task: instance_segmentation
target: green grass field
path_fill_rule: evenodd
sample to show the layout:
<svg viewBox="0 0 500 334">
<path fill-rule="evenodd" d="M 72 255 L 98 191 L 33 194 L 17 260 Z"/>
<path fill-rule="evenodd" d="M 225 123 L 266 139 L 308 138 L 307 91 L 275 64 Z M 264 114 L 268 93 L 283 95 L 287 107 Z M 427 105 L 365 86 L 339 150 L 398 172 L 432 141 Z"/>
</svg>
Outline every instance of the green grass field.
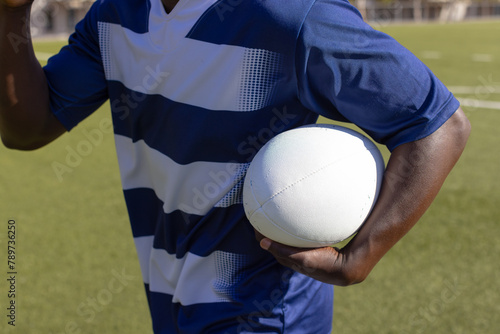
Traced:
<svg viewBox="0 0 500 334">
<path fill-rule="evenodd" d="M 445 184 L 434 204 L 412 231 L 385 256 L 365 282 L 360 285 L 336 289 L 334 323 L 334 333 L 399 334 L 419 333 L 496 334 L 500 328 L 500 243 L 496 240 L 500 234 L 500 179 L 498 175 L 500 163 L 499 139 L 496 128 L 500 121 L 500 108 L 481 108 L 469 102 L 475 100 L 500 102 L 500 21 L 475 23 L 384 26 L 377 27 L 393 36 L 417 55 L 461 98 L 468 99 L 470 107 L 463 107 L 472 123 L 473 131 L 465 153 Z M 105 333 L 110 334 L 151 333 L 151 326 L 138 263 L 121 191 L 112 135 L 104 124 L 110 117 L 109 106 L 105 105 L 70 133 L 45 148 L 29 153 L 0 149 L 0 307 L 0 333 Z M 8 220 L 15 221 L 16 231 L 15 286 L 16 318 L 15 327 L 8 325 L 9 289 L 7 260 Z M 88 155 L 72 161 L 71 166 L 58 176 L 54 168 L 66 163 L 67 155 L 87 141 L 85 132 L 101 132 L 102 140 L 87 146 Z M 41 58 L 58 50 L 61 42 L 35 44 Z"/>
</svg>

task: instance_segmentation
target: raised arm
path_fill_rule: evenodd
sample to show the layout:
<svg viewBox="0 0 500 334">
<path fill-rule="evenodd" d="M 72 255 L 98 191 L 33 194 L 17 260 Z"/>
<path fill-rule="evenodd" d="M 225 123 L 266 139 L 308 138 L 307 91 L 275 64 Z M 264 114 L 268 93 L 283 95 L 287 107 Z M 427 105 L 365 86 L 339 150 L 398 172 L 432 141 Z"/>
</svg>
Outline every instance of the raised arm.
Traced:
<svg viewBox="0 0 500 334">
<path fill-rule="evenodd" d="M 49 96 L 47 82 L 43 71 L 35 56 L 30 35 L 29 23 L 32 0 L 0 0 L 0 135 L 5 147 L 22 150 L 33 150 L 45 145 L 61 135 L 65 130 L 61 123 L 54 117 L 49 107 Z"/>
<path fill-rule="evenodd" d="M 349 285 L 363 281 L 386 252 L 412 228 L 429 206 L 437 194 L 447 176 L 463 151 L 470 131 L 470 124 L 462 110 L 458 109 L 453 116 L 431 135 L 419 140 L 400 145 L 394 150 L 388 163 L 382 189 L 375 207 L 367 220 L 355 237 L 341 250 L 328 247 L 308 250 L 284 246 L 261 236 L 261 246 L 271 252 L 280 263 L 321 281 L 337 285 Z"/>
</svg>

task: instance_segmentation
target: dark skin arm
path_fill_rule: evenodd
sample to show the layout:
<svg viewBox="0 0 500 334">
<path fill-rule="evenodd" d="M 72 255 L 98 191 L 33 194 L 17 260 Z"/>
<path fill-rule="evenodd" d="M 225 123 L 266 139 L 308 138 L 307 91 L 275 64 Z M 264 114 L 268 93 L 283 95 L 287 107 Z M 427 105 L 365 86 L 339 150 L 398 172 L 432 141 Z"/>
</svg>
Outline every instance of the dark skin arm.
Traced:
<svg viewBox="0 0 500 334">
<path fill-rule="evenodd" d="M 343 286 L 359 283 L 365 280 L 377 263 L 416 223 L 428 208 L 464 149 L 470 132 L 470 124 L 462 110 L 458 109 L 452 117 L 434 133 L 425 138 L 398 146 L 393 152 L 388 163 L 380 195 L 372 212 L 355 237 L 341 250 L 329 247 L 310 249 L 295 248 L 283 245 L 257 234 L 261 247 L 271 252 L 280 263 L 304 274 L 326 283 Z"/>
<path fill-rule="evenodd" d="M 29 30 L 30 11 L 33 0 L 0 0 L 0 136 L 3 143 L 7 148 L 22 150 L 33 150 L 41 147 L 51 142 L 67 131 L 52 113 L 49 106 L 49 93 L 45 74 L 35 56 Z M 166 11 L 170 12 L 179 0 L 162 0 Z"/>
<path fill-rule="evenodd" d="M 54 116 L 49 107 L 49 94 L 46 79 L 41 66 L 35 56 L 32 45 L 29 29 L 29 17 L 32 0 L 0 0 L 0 133 L 2 141 L 6 147 L 23 150 L 32 150 L 44 146 L 65 132 L 64 127 Z"/>
</svg>

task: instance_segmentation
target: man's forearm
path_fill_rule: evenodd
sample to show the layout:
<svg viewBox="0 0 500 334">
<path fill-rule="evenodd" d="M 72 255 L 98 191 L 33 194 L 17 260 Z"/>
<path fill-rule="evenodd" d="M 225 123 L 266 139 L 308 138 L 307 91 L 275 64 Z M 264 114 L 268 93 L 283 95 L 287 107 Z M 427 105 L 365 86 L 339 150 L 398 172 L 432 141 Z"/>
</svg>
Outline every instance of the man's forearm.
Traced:
<svg viewBox="0 0 500 334">
<path fill-rule="evenodd" d="M 49 108 L 49 98 L 47 82 L 43 71 L 35 56 L 32 45 L 29 28 L 30 5 L 26 5 L 15 8 L 8 7 L 0 3 L 0 134 L 4 143 L 7 147 L 19 149 L 34 149 L 44 145 L 58 136 L 64 131 L 52 115 Z"/>
<path fill-rule="evenodd" d="M 394 150 L 388 163 L 382 188 L 376 204 L 368 219 L 352 240 L 342 249 L 327 247 L 308 249 L 292 247 L 277 243 L 257 233 L 256 237 L 262 248 L 273 254 L 279 263 L 323 282 L 336 285 L 349 285 L 361 282 L 365 279 L 384 254 L 410 230 L 424 213 L 437 194 L 447 176 L 463 151 L 470 131 L 470 123 L 460 108 L 442 127 L 426 138 L 401 145 Z"/>
<path fill-rule="evenodd" d="M 460 156 L 465 146 L 470 130 L 470 125 L 460 108 L 451 119 L 433 134 L 420 140 L 399 146 L 392 154 L 385 173 L 383 187 L 376 205 L 370 216 L 356 236 L 343 251 L 365 264 L 361 266 L 354 266 L 358 272 L 353 272 L 353 283 L 360 279 L 364 279 L 386 252 L 412 228 L 431 204 L 441 187 L 445 179 Z"/>
</svg>

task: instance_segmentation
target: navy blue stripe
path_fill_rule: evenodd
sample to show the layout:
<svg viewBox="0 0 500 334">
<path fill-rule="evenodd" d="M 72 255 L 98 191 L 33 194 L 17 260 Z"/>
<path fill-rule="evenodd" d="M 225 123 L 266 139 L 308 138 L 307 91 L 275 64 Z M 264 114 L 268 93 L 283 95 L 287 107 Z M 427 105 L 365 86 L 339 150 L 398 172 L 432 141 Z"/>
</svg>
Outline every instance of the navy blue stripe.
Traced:
<svg viewBox="0 0 500 334">
<path fill-rule="evenodd" d="M 259 280 L 251 277 L 238 283 L 236 290 L 242 292 L 240 298 L 236 298 L 231 302 L 207 303 L 183 306 L 178 303 L 173 303 L 171 295 L 149 291 L 149 286 L 145 285 L 152 312 L 153 326 L 156 333 L 175 333 L 179 332 L 196 334 L 203 333 L 231 334 L 242 333 L 281 333 L 292 334 L 315 333 L 330 333 L 333 311 L 333 289 L 331 285 L 325 284 L 283 267 L 276 263 L 259 273 Z"/>
<path fill-rule="evenodd" d="M 129 213 L 133 236 L 137 237 L 155 235 L 154 248 L 164 249 L 170 254 L 175 254 L 179 258 L 183 257 L 188 251 L 201 256 L 207 256 L 217 250 L 240 254 L 252 254 L 256 256 L 267 254 L 259 247 L 254 235 L 254 230 L 248 221 L 244 213 L 242 204 L 236 204 L 226 208 L 213 208 L 204 216 L 190 215 L 178 210 L 167 214 L 163 212 L 163 203 L 156 195 L 153 190 L 144 188 L 124 190 L 125 198 Z"/>
<path fill-rule="evenodd" d="M 120 82 L 110 81 L 109 88 L 110 96 L 119 98 L 112 98 L 111 104 L 115 133 L 131 138 L 135 142 L 143 139 L 148 146 L 168 156 L 179 164 L 186 164 L 197 161 L 230 162 L 245 163 L 251 161 L 257 150 L 275 135 L 285 130 L 305 124 L 314 123 L 318 116 L 304 108 L 297 100 L 292 100 L 285 105 L 270 106 L 260 110 L 249 112 L 214 111 L 175 102 L 158 95 L 148 95 L 131 91 Z"/>
<path fill-rule="evenodd" d="M 99 16 L 99 21 L 122 25 L 121 26 L 137 33 L 144 33 L 148 32 L 149 20 L 150 0 L 126 0 L 126 5 L 124 4 L 124 0 L 100 0 L 96 2 L 95 6 L 98 6 Z"/>
<path fill-rule="evenodd" d="M 276 314 L 263 318 L 261 314 L 258 310 L 249 310 L 248 305 L 241 305 L 242 309 L 234 308 L 234 304 L 224 303 L 216 303 L 202 304 L 190 306 L 182 306 L 176 303 L 171 303 L 172 296 L 151 292 L 151 298 L 155 312 L 153 315 L 153 326 L 155 334 L 170 334 L 174 333 L 193 334 L 207 333 L 228 334 L 273 333 L 283 333 L 282 315 Z M 170 318 L 171 312 L 178 315 L 177 323 L 173 324 Z M 158 309 L 167 311 L 164 314 Z M 229 309 L 228 305 L 233 305 Z"/>
<path fill-rule="evenodd" d="M 268 50 L 284 54 L 293 54 L 296 39 L 303 20 L 313 0 L 295 1 L 284 0 L 262 1 L 222 0 L 217 2 L 207 10 L 190 32 L 187 37 L 216 44 L 234 45 L 243 47 Z"/>
<path fill-rule="evenodd" d="M 131 225 L 133 237 L 138 237 L 154 235 L 156 230 L 156 226 L 163 224 L 165 220 L 163 206 L 164 203 L 158 198 L 152 189 L 146 188 L 135 188 L 137 189 L 124 190 L 124 195 Z"/>
<path fill-rule="evenodd" d="M 153 311 L 152 317 L 155 333 L 175 333 L 180 332 L 188 334 L 210 333 L 225 334 L 248 333 L 258 332 L 265 333 L 283 333 L 283 316 L 282 299 L 288 286 L 287 282 L 282 282 L 292 276 L 291 269 L 285 269 L 274 262 L 267 266 L 263 266 L 259 273 L 259 279 L 254 279 L 252 274 L 242 280 L 238 280 L 231 290 L 238 291 L 238 295 L 234 295 L 232 302 L 223 302 L 207 303 L 184 306 L 178 303 L 172 303 L 172 295 L 149 291 L 149 286 L 145 286 L 149 297 L 150 307 Z"/>
</svg>

